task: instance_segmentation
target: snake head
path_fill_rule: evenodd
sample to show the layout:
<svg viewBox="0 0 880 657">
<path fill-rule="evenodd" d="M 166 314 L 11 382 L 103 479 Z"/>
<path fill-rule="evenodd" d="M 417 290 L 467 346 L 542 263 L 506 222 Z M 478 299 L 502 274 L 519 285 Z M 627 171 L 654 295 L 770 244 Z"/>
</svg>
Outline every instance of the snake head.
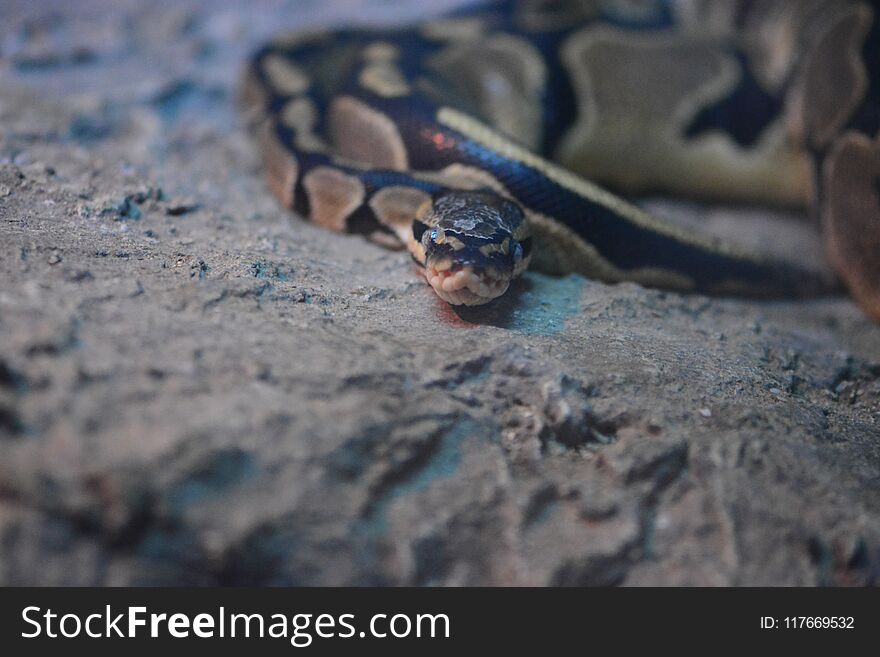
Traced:
<svg viewBox="0 0 880 657">
<path fill-rule="evenodd" d="M 525 215 L 517 204 L 491 191 L 456 191 L 444 191 L 420 209 L 413 227 L 413 239 L 409 247 L 416 259 L 424 265 L 426 278 L 440 298 L 454 305 L 480 305 L 500 296 L 508 289 L 511 281 L 525 270 L 531 255 L 531 240 Z"/>
</svg>

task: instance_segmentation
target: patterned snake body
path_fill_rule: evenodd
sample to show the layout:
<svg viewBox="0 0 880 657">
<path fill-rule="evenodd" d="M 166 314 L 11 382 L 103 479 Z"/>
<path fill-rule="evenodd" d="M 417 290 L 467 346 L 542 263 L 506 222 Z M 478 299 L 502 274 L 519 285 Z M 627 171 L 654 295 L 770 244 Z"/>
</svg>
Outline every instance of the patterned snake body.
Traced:
<svg viewBox="0 0 880 657">
<path fill-rule="evenodd" d="M 529 264 L 551 273 L 575 272 L 605 281 L 629 281 L 683 291 L 761 296 L 814 294 L 829 290 L 829 283 L 809 268 L 762 259 L 667 224 L 591 181 L 596 180 L 626 194 L 658 192 L 729 201 L 811 207 L 822 217 L 831 260 L 867 311 L 880 315 L 880 185 L 880 148 L 873 139 L 880 125 L 878 31 L 874 8 L 861 1 L 828 0 L 799 3 L 703 0 L 501 0 L 488 6 L 402 29 L 298 33 L 277 39 L 257 52 L 247 67 L 242 93 L 248 121 L 260 137 L 270 190 L 287 206 L 327 229 L 364 234 L 386 246 L 406 245 L 436 292 L 449 303 L 475 305 L 497 298 Z"/>
</svg>

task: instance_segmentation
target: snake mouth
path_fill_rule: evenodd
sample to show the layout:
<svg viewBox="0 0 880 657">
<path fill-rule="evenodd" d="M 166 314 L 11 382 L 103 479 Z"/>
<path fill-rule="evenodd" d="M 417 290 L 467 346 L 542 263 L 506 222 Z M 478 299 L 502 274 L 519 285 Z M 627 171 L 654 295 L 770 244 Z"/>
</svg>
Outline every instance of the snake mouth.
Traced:
<svg viewBox="0 0 880 657">
<path fill-rule="evenodd" d="M 478 271 L 473 266 L 459 264 L 447 259 L 428 263 L 425 269 L 425 277 L 438 296 L 450 304 L 471 306 L 484 304 L 502 295 L 507 289 L 510 282 L 509 278 L 500 278 L 492 275 L 485 271 Z"/>
</svg>

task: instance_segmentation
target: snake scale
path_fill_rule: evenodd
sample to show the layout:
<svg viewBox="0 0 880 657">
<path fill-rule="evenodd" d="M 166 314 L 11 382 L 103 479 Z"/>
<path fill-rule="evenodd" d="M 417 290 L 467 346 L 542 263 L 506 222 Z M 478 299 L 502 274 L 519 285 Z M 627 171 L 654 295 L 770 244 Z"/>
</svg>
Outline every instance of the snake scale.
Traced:
<svg viewBox="0 0 880 657">
<path fill-rule="evenodd" d="M 625 198 L 657 193 L 728 202 L 807 208 L 818 218 L 830 262 L 865 311 L 880 320 L 880 13 L 875 2 L 846 0 L 498 0 L 409 27 L 297 32 L 280 36 L 259 50 L 248 63 L 241 93 L 247 121 L 258 136 L 270 189 L 283 204 L 327 229 L 365 235 L 389 247 L 406 247 L 438 295 L 451 304 L 477 305 L 500 296 L 528 265 L 555 274 L 575 272 L 604 281 L 627 281 L 688 292 L 758 296 L 805 295 L 827 292 L 830 284 L 809 267 L 758 257 L 659 220 Z"/>
</svg>

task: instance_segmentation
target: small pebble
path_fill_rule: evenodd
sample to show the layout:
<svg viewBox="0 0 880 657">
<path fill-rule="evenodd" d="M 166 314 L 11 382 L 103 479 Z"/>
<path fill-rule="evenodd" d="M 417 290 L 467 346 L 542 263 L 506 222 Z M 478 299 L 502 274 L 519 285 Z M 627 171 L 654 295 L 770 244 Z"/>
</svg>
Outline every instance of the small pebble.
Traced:
<svg viewBox="0 0 880 657">
<path fill-rule="evenodd" d="M 166 208 L 166 214 L 173 216 L 180 216 L 194 211 L 200 208 L 200 204 L 193 200 L 189 199 L 185 199 L 181 200 L 177 200 L 170 202 Z"/>
<path fill-rule="evenodd" d="M 702 417 L 707 418 L 711 417 L 712 414 L 710 409 L 708 408 L 700 408 L 699 413 Z"/>
</svg>

